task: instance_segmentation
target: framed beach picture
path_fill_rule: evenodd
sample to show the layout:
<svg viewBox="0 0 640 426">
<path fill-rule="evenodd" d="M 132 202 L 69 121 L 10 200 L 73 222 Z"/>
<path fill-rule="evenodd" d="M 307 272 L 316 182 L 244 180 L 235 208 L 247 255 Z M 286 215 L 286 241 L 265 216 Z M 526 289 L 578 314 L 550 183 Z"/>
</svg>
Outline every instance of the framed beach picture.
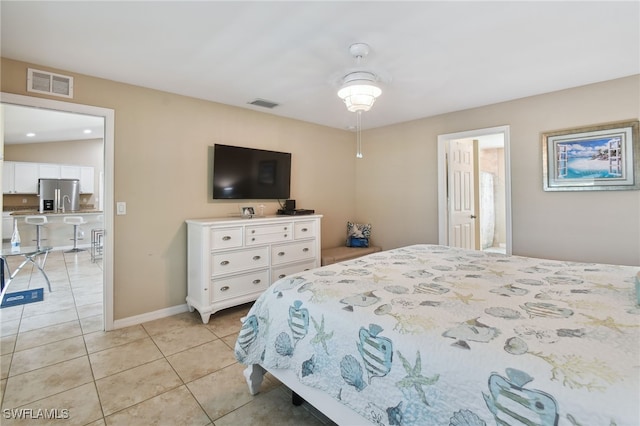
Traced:
<svg viewBox="0 0 640 426">
<path fill-rule="evenodd" d="M 639 121 L 626 121 L 579 128 L 542 133 L 543 171 L 544 191 L 620 190 L 640 190 L 640 172 Z"/>
</svg>

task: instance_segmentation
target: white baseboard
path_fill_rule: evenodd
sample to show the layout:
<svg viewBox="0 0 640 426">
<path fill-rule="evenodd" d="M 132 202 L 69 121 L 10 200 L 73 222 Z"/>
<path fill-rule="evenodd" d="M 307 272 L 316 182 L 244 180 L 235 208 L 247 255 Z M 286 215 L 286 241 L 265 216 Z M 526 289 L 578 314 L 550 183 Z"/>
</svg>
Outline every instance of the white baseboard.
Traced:
<svg viewBox="0 0 640 426">
<path fill-rule="evenodd" d="M 117 329 L 132 326 L 159 319 L 178 314 L 188 312 L 188 307 L 186 303 L 185 304 L 173 306 L 173 307 L 161 309 L 156 311 L 146 313 L 138 315 L 117 320 L 114 320 L 113 329 Z"/>
</svg>

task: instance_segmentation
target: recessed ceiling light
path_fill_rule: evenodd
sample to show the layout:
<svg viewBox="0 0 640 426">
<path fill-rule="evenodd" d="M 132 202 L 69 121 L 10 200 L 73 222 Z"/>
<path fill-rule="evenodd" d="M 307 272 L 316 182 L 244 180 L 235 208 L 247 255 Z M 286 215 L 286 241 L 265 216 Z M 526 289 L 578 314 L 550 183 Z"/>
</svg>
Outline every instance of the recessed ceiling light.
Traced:
<svg viewBox="0 0 640 426">
<path fill-rule="evenodd" d="M 90 129 L 86 129 L 82 132 L 85 134 L 89 134 L 92 133 L 92 130 Z"/>
<path fill-rule="evenodd" d="M 31 133 L 27 133 L 26 136 L 29 137 L 35 137 L 36 135 L 35 133 L 29 132 Z"/>
</svg>

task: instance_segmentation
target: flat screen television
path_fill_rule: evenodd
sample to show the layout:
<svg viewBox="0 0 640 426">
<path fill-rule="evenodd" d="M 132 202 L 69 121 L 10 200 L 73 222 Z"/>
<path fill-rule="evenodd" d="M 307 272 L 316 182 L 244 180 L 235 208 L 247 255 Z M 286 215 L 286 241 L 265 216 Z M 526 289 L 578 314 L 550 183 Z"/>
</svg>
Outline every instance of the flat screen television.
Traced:
<svg viewBox="0 0 640 426">
<path fill-rule="evenodd" d="M 214 144 L 213 171 L 213 199 L 288 199 L 290 195 L 291 154 L 289 153 L 225 145 Z"/>
</svg>

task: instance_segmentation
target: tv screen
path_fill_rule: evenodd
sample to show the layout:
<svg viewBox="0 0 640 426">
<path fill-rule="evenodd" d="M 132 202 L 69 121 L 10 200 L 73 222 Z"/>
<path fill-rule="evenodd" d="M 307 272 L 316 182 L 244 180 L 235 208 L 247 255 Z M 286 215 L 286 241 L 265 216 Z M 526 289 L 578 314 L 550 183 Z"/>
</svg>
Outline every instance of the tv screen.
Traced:
<svg viewBox="0 0 640 426">
<path fill-rule="evenodd" d="M 291 154 L 287 153 L 225 145 L 214 144 L 213 173 L 213 199 L 286 199 L 290 197 Z"/>
</svg>

